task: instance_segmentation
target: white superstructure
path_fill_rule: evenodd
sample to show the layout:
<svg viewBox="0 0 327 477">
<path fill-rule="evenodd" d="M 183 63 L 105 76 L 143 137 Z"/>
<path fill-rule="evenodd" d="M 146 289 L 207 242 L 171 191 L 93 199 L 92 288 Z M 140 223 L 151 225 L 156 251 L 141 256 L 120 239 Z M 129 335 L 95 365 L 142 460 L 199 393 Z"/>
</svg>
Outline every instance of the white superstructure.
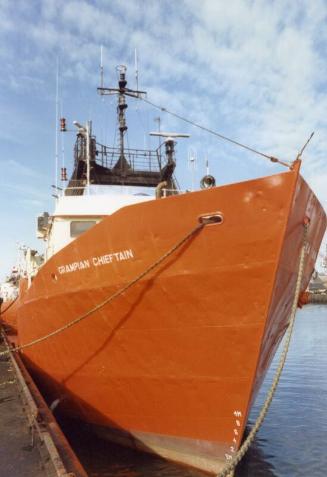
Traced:
<svg viewBox="0 0 327 477">
<path fill-rule="evenodd" d="M 1 284 L 0 285 L 0 296 L 3 300 L 4 302 L 8 301 L 13 300 L 17 297 L 18 293 L 18 287 L 14 284 L 10 282 L 5 282 Z"/>
<path fill-rule="evenodd" d="M 49 217 L 47 225 L 41 232 L 40 228 L 38 236 L 46 241 L 45 260 L 47 260 L 56 253 L 70 243 L 77 237 L 100 221 L 104 217 L 112 214 L 123 207 L 155 199 L 155 189 L 151 188 L 124 186 L 93 186 L 83 191 L 83 195 L 63 195 L 58 197 L 53 215 Z"/>
<path fill-rule="evenodd" d="M 126 96 L 138 99 L 147 92 L 127 88 L 126 67 L 122 64 L 116 68 L 118 72 L 118 86 L 113 88 L 107 88 L 102 85 L 97 91 L 102 95 L 117 95 L 117 120 L 119 132 L 118 145 L 108 146 L 98 143 L 92 132 L 92 122 L 89 121 L 84 125 L 76 121 L 72 122 L 77 129 L 74 150 L 74 165 L 69 180 L 67 176 L 67 169 L 63 166 L 61 170 L 62 188 L 67 180 L 67 186 L 64 190 L 57 186 L 57 173 L 55 182 L 56 198 L 55 210 L 51 216 L 45 211 L 38 219 L 37 236 L 45 241 L 44 263 L 82 234 L 100 222 L 103 218 L 112 214 L 124 207 L 178 193 L 177 186 L 173 175 L 175 168 L 175 138 L 189 136 L 184 134 L 158 132 L 153 134 L 165 138 L 164 142 L 154 149 L 125 148 L 125 137 L 128 127 L 126 121 L 126 110 L 128 106 Z M 60 118 L 60 131 L 64 133 L 68 131 L 65 118 Z M 31 280 L 36 273 L 31 274 Z"/>
</svg>

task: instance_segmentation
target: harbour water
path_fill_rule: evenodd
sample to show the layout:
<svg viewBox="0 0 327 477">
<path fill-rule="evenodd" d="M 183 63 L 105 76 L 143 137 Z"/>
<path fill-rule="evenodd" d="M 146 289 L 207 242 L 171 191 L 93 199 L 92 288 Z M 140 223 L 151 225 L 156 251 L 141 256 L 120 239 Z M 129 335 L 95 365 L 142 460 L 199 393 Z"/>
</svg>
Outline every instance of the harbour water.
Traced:
<svg viewBox="0 0 327 477">
<path fill-rule="evenodd" d="M 326 351 L 327 335 L 327 307 L 323 305 L 308 305 L 298 312 L 292 340 L 283 374 L 268 414 L 251 448 L 235 472 L 235 477 L 322 477 L 326 475 L 327 461 L 326 443 L 327 439 L 327 355 Z M 130 450 L 108 443 L 81 431 L 80 427 L 66 421 L 63 426 L 67 436 L 85 467 L 90 477 L 201 477 L 206 474 L 169 463 L 162 459 Z M 280 350 L 273 362 L 250 416 L 249 425 L 253 424 L 263 402 L 277 366 Z"/>
</svg>

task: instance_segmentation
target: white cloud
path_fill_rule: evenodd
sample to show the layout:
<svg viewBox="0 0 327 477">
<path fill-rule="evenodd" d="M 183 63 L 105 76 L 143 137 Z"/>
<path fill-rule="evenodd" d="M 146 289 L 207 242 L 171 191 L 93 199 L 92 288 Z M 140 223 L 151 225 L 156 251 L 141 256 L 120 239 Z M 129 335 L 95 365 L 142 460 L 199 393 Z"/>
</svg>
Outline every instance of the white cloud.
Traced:
<svg viewBox="0 0 327 477">
<path fill-rule="evenodd" d="M 21 198 L 25 198 L 26 200 L 43 201 L 43 204 L 48 199 L 48 195 L 43 191 L 38 189 L 31 185 L 24 184 L 3 182 L 1 183 L 1 187 L 6 190 L 13 193 L 16 201 L 18 196 Z"/>
<path fill-rule="evenodd" d="M 0 161 L 0 168 L 2 172 L 4 177 L 10 177 L 18 179 L 20 175 L 24 178 L 28 178 L 30 177 L 42 180 L 46 179 L 46 175 L 39 171 L 25 165 L 18 161 L 11 159 L 4 161 Z"/>
<path fill-rule="evenodd" d="M 306 179 L 308 183 L 315 193 L 317 197 L 321 203 L 326 209 L 327 211 L 327 172 L 323 173 L 313 175 L 309 173 Z"/>
</svg>

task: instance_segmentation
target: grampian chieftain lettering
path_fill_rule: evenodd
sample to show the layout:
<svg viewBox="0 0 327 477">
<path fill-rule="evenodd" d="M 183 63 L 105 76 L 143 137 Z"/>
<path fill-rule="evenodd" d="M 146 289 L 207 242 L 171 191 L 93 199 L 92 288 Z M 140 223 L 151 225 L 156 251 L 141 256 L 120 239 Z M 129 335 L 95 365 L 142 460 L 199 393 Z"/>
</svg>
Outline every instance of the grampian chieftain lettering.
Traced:
<svg viewBox="0 0 327 477">
<path fill-rule="evenodd" d="M 99 256 L 92 257 L 88 259 L 77 261 L 57 267 L 59 274 L 69 273 L 93 267 L 97 267 L 110 264 L 114 262 L 118 262 L 128 260 L 134 258 L 134 254 L 132 250 L 128 249 Z"/>
</svg>

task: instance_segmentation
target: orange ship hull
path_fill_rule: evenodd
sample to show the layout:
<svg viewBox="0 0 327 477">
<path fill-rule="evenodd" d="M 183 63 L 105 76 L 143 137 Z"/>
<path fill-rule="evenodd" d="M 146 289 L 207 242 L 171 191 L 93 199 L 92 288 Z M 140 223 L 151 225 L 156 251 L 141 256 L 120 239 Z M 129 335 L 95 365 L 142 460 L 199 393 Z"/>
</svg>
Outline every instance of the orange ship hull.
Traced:
<svg viewBox="0 0 327 477">
<path fill-rule="evenodd" d="M 40 269 L 31 286 L 21 299 L 18 314 L 19 342 L 24 344 L 53 331 L 83 314 L 128 283 L 159 258 L 195 226 L 199 216 L 219 211 L 223 217 L 223 223 L 207 225 L 158 267 L 118 298 L 78 324 L 47 340 L 23 351 L 22 357 L 51 400 L 59 399 L 60 410 L 106 430 L 111 438 L 211 472 L 217 472 L 239 447 L 251 405 L 287 325 L 295 288 L 298 260 L 303 237 L 303 220 L 307 215 L 310 219 L 305 274 L 302 289 L 306 289 L 326 225 L 326 217 L 319 203 L 299 173 L 297 163 L 294 170 L 264 178 L 125 207 L 102 221 L 54 256 Z"/>
<path fill-rule="evenodd" d="M 0 323 L 1 323 L 6 326 L 6 328 L 7 332 L 12 333 L 17 333 L 17 312 L 19 301 L 15 300 L 10 300 L 5 302 L 1 305 L 0 314 Z"/>
</svg>

